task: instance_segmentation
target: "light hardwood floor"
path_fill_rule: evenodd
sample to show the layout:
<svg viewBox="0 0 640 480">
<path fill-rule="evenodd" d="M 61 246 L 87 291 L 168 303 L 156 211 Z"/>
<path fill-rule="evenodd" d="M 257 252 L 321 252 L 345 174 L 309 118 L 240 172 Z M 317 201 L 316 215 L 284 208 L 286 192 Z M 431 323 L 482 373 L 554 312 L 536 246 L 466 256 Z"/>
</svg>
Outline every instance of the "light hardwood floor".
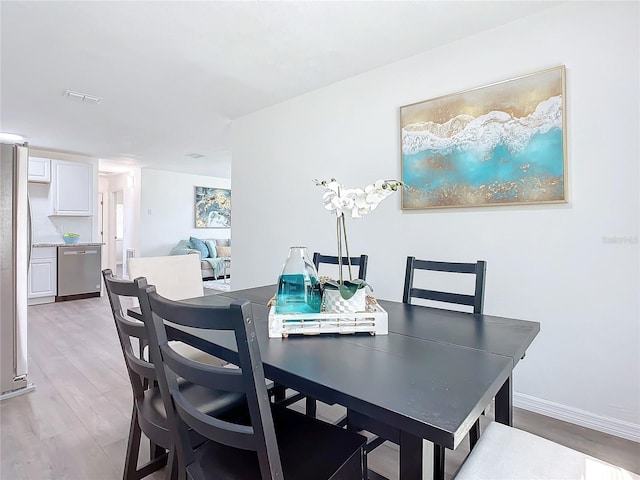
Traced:
<svg viewBox="0 0 640 480">
<path fill-rule="evenodd" d="M 0 405 L 0 480 L 50 479 L 83 480 L 121 479 L 131 408 L 131 392 L 107 299 L 99 298 L 29 307 L 29 334 L 30 378 L 36 385 L 35 392 L 2 401 Z M 639 444 L 515 408 L 514 417 L 515 426 L 566 445 L 640 474 L 640 444 Z M 398 449 L 385 443 L 370 455 L 369 464 L 372 469 L 391 479 L 397 478 Z M 448 477 L 456 471 L 468 452 L 468 442 L 464 441 L 455 452 L 447 451 L 446 468 Z M 340 407 L 319 405 L 319 415 L 329 420 L 339 418 L 345 411 Z M 164 472 L 156 472 L 150 479 L 164 479 Z"/>
</svg>

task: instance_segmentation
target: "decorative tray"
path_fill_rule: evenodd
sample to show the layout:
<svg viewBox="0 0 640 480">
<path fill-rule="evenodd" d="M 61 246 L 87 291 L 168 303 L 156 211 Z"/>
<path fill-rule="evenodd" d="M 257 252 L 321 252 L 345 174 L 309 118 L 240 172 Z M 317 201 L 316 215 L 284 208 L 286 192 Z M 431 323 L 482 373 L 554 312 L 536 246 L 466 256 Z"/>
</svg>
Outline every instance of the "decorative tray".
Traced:
<svg viewBox="0 0 640 480">
<path fill-rule="evenodd" d="M 269 323 L 269 338 L 287 337 L 292 334 L 315 335 L 325 333 L 351 334 L 359 332 L 365 332 L 374 335 L 388 335 L 388 313 L 377 303 L 368 300 L 366 311 L 360 312 L 338 313 L 330 313 L 324 312 L 307 314 L 297 313 L 275 314 L 275 306 L 271 306 L 268 319 Z"/>
</svg>

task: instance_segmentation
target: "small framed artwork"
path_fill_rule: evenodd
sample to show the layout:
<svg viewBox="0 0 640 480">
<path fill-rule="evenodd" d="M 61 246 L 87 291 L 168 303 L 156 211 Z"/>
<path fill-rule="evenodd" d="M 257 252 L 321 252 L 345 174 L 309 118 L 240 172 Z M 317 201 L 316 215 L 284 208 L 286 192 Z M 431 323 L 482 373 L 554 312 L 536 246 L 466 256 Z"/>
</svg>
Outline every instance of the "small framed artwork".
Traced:
<svg viewBox="0 0 640 480">
<path fill-rule="evenodd" d="M 401 160 L 402 180 L 406 186 L 402 190 L 402 209 L 417 209 L 567 202 L 567 193 L 565 95 L 565 66 L 554 68 L 466 91 L 400 107 L 401 137 Z"/>
<path fill-rule="evenodd" d="M 231 190 L 216 188 L 195 186 L 195 228 L 231 228 Z"/>
</svg>

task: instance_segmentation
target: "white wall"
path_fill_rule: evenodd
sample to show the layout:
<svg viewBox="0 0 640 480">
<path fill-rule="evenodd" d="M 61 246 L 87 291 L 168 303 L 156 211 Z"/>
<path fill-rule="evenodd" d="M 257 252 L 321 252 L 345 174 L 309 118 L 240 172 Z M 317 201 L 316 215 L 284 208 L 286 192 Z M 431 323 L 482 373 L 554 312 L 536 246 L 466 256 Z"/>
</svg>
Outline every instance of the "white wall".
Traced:
<svg viewBox="0 0 640 480">
<path fill-rule="evenodd" d="M 640 353 L 638 225 L 639 91 L 639 15 L 637 2 L 569 3 L 336 84 L 234 121 L 232 145 L 234 193 L 234 289 L 275 282 L 290 245 L 307 245 L 311 251 L 335 252 L 334 219 L 322 209 L 321 192 L 311 180 L 334 177 L 349 186 L 362 186 L 378 178 L 400 178 L 399 106 L 468 89 L 565 64 L 566 74 L 569 204 L 407 211 L 401 211 L 399 197 L 386 200 L 370 217 L 348 221 L 351 252 L 369 254 L 368 280 L 379 297 L 400 301 L 406 257 L 467 261 L 488 260 L 485 312 L 541 322 L 541 332 L 515 371 L 516 403 L 554 415 L 640 441 Z"/>
<path fill-rule="evenodd" d="M 139 256 L 157 256 L 168 255 L 171 249 L 182 239 L 187 239 L 191 236 L 199 238 L 231 238 L 231 228 L 195 228 L 195 217 L 194 207 L 196 186 L 231 188 L 231 179 L 184 174 L 157 170 L 143 169 L 141 180 L 140 220 L 140 245 Z M 235 207 L 232 207 L 232 223 L 235 218 Z M 232 191 L 232 206 L 236 197 Z"/>
</svg>

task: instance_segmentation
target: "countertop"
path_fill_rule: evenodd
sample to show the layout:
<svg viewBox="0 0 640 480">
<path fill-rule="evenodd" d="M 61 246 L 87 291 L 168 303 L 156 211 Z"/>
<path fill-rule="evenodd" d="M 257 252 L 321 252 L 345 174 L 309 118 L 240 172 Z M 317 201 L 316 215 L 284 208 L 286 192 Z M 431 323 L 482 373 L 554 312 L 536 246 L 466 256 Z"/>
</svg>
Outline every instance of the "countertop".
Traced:
<svg viewBox="0 0 640 480">
<path fill-rule="evenodd" d="M 101 246 L 105 243 L 93 242 L 79 242 L 75 244 L 67 244 L 63 242 L 50 242 L 46 243 L 36 243 L 32 244 L 32 248 L 45 247 L 72 246 Z"/>
</svg>

